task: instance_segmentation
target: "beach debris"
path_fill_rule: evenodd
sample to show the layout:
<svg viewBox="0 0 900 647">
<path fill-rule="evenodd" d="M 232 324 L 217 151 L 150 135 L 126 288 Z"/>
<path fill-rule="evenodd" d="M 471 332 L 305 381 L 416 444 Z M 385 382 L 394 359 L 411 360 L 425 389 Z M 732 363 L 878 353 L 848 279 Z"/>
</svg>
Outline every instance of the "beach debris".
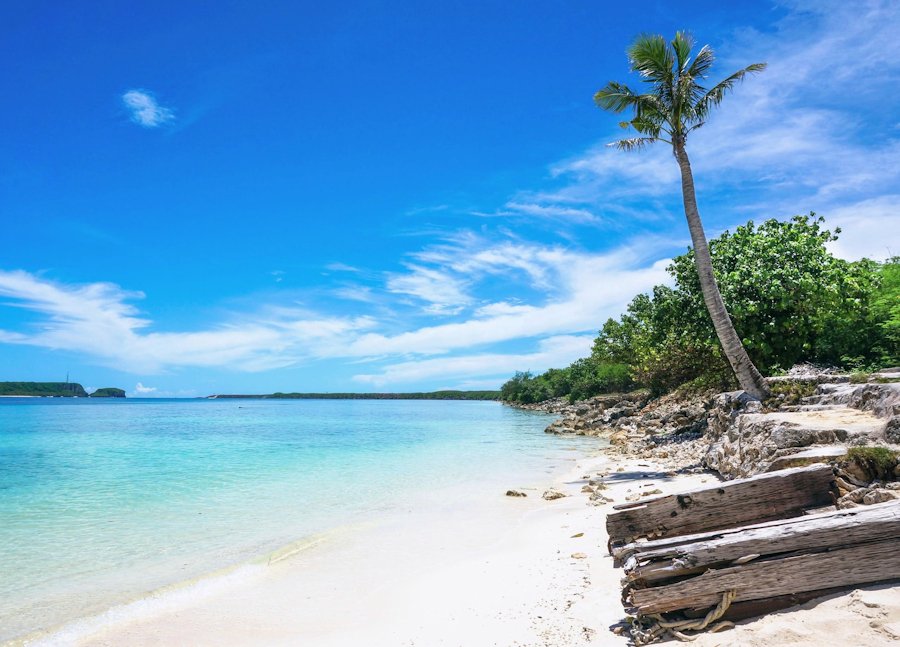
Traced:
<svg viewBox="0 0 900 647">
<path fill-rule="evenodd" d="M 576 552 L 571 554 L 571 558 L 576 559 L 585 559 L 589 556 L 586 553 L 582 552 Z"/>
<path fill-rule="evenodd" d="M 635 645 L 644 645 L 666 637 L 690 640 L 688 632 L 717 631 L 733 626 L 733 621 L 754 617 L 857 586 L 900 579 L 900 500 L 892 498 L 862 507 L 839 509 L 835 506 L 835 473 L 828 464 L 789 469 L 620 506 L 606 517 L 614 563 L 624 568 L 623 603 L 632 616 L 630 632 Z M 884 492 L 900 491 L 900 487 L 887 482 Z"/>
<path fill-rule="evenodd" d="M 547 490 L 543 493 L 542 498 L 549 501 L 566 497 L 569 495 L 552 488 Z"/>
<path fill-rule="evenodd" d="M 511 490 L 513 489 L 506 491 L 506 496 L 511 497 L 527 497 L 527 494 L 523 492 L 516 490 Z"/>
<path fill-rule="evenodd" d="M 793 468 L 704 487 L 687 492 L 632 501 L 614 506 L 614 511 L 607 515 L 606 522 L 610 549 L 642 537 L 669 537 L 734 527 L 747 524 L 799 516 L 809 509 L 833 504 L 832 490 L 833 472 L 829 465 L 816 465 L 808 467 Z"/>
<path fill-rule="evenodd" d="M 580 532 L 578 533 L 573 535 L 569 538 L 579 538 L 584 536 L 584 532 Z"/>
</svg>

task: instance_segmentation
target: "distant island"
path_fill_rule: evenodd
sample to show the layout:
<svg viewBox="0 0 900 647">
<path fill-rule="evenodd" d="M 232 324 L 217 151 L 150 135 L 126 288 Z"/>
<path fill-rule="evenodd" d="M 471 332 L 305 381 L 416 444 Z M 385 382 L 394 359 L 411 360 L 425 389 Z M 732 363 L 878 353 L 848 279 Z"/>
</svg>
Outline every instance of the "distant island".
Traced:
<svg viewBox="0 0 900 647">
<path fill-rule="evenodd" d="M 126 398 L 125 390 L 113 387 L 106 387 L 98 389 L 89 395 L 89 397 L 96 398 Z"/>
<path fill-rule="evenodd" d="M 253 395 L 220 394 L 207 396 L 207 399 L 336 399 L 389 400 L 500 400 L 500 390 L 477 391 L 442 390 L 442 391 L 406 393 L 283 393 L 279 392 L 271 394 Z"/>
<path fill-rule="evenodd" d="M 110 398 L 126 398 L 125 391 L 118 388 L 109 387 L 98 389 L 89 395 L 81 384 L 69 382 L 0 382 L 0 396 L 37 397 L 87 397 Z"/>
</svg>

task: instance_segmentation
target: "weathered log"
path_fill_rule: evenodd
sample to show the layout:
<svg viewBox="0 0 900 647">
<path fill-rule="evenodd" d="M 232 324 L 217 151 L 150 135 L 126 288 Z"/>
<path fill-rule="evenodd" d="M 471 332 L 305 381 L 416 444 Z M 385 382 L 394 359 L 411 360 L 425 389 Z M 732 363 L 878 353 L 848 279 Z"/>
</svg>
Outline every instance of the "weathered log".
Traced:
<svg viewBox="0 0 900 647">
<path fill-rule="evenodd" d="M 610 547 L 631 541 L 639 537 L 665 537 L 694 533 L 798 516 L 808 509 L 833 503 L 831 491 L 834 477 L 831 467 L 825 464 L 785 470 L 719 484 L 715 486 L 674 495 L 665 495 L 625 506 L 607 515 L 606 523 Z"/>
<path fill-rule="evenodd" d="M 851 546 L 822 552 L 751 562 L 743 565 L 708 571 L 701 575 L 667 585 L 631 590 L 627 598 L 638 615 L 661 613 L 684 609 L 697 609 L 716 605 L 725 591 L 736 590 L 735 602 L 766 599 L 800 592 L 851 586 L 900 579 L 900 538 Z"/>
<path fill-rule="evenodd" d="M 625 565 L 626 576 L 638 586 L 657 583 L 703 572 L 708 569 L 749 562 L 759 558 L 793 553 L 801 550 L 805 553 L 896 538 L 900 548 L 900 500 L 881 504 L 820 514 L 694 536 L 694 542 L 659 546 L 666 542 L 647 542 L 643 544 L 632 544 L 632 553 Z"/>
</svg>

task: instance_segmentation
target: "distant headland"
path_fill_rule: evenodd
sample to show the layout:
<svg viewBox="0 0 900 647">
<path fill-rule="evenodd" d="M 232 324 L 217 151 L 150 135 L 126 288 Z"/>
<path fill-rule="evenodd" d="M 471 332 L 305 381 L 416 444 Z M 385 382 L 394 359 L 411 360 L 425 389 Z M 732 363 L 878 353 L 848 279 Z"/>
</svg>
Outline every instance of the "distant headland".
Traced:
<svg viewBox="0 0 900 647">
<path fill-rule="evenodd" d="M 443 390 L 430 392 L 396 393 L 282 393 L 278 392 L 271 394 L 251 395 L 220 394 L 207 396 L 208 399 L 333 399 L 396 400 L 500 400 L 500 391 L 475 391 Z"/>
<path fill-rule="evenodd" d="M 70 382 L 0 382 L 0 396 L 37 397 L 81 397 L 104 398 L 126 398 L 124 389 L 111 387 L 101 388 L 89 394 L 85 390 L 81 384 Z"/>
</svg>

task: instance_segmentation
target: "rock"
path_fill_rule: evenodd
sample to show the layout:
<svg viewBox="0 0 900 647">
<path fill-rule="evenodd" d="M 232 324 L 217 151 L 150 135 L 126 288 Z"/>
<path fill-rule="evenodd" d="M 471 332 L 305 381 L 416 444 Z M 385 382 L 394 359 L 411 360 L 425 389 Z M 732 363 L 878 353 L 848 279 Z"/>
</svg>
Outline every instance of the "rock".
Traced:
<svg viewBox="0 0 900 647">
<path fill-rule="evenodd" d="M 623 445 L 627 443 L 628 439 L 628 435 L 627 431 L 620 429 L 610 434 L 609 439 L 610 445 Z"/>
<path fill-rule="evenodd" d="M 527 497 L 527 494 L 523 492 L 515 490 L 509 490 L 506 492 L 506 496 L 513 497 Z"/>
<path fill-rule="evenodd" d="M 900 402 L 900 384 L 819 384 L 809 404 L 763 413 L 742 391 L 717 395 L 708 416 L 708 433 L 709 447 L 703 462 L 727 478 L 744 477 L 813 460 L 832 462 L 831 452 L 836 459 L 841 449 L 824 447 L 830 445 L 864 446 L 883 441 L 888 424 L 882 418 L 893 416 Z M 867 484 L 872 477 L 866 474 L 852 475 Z"/>
<path fill-rule="evenodd" d="M 859 506 L 859 504 L 851 500 L 848 496 L 844 496 L 837 500 L 836 504 L 839 509 L 845 509 L 854 508 Z"/>
<path fill-rule="evenodd" d="M 641 495 L 643 497 L 655 495 L 662 494 L 662 490 L 658 489 L 660 488 L 655 488 L 655 489 L 643 492 Z"/>
<path fill-rule="evenodd" d="M 543 493 L 542 498 L 549 501 L 558 499 L 566 497 L 567 495 L 554 489 L 549 489 Z"/>
<path fill-rule="evenodd" d="M 900 498 L 900 493 L 894 491 L 881 488 L 872 488 L 862 499 L 862 503 L 865 505 L 869 505 L 891 501 L 897 498 Z"/>
<path fill-rule="evenodd" d="M 849 483 L 839 475 L 840 476 L 836 476 L 835 481 L 836 486 L 841 490 L 848 492 L 855 490 L 857 486 Z"/>
<path fill-rule="evenodd" d="M 890 443 L 896 444 L 900 444 L 900 415 L 893 415 L 886 424 L 884 432 L 885 440 Z"/>
<path fill-rule="evenodd" d="M 584 485 L 581 489 L 582 494 L 583 493 L 592 493 L 594 490 L 592 486 L 590 485 Z"/>
</svg>

